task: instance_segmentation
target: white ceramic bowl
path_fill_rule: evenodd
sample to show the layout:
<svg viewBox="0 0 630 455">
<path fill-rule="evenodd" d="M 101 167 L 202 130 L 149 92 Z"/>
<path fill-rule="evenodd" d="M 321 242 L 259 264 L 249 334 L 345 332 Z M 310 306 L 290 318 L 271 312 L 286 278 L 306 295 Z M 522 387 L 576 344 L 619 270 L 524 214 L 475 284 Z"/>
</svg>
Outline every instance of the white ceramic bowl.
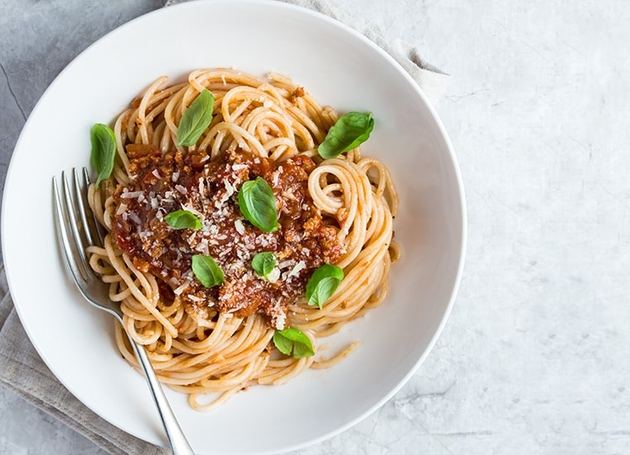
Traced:
<svg viewBox="0 0 630 455">
<path fill-rule="evenodd" d="M 342 363 L 327 371 L 310 371 L 283 387 L 255 387 L 234 397 L 217 411 L 202 414 L 189 409 L 182 394 L 167 392 L 187 434 L 198 454 L 267 454 L 296 449 L 332 436 L 354 424 L 386 402 L 418 368 L 439 335 L 452 305 L 461 274 L 465 239 L 465 214 L 462 185 L 452 148 L 440 120 L 415 83 L 388 55 L 358 33 L 320 14 L 282 3 L 240 0 L 221 0 L 209 2 L 193 2 L 156 11 L 120 27 L 87 49 L 59 75 L 42 97 L 26 123 L 11 161 L 5 188 L 2 219 L 2 240 L 10 288 L 21 320 L 38 353 L 61 382 L 86 405 L 109 422 L 138 437 L 158 445 L 166 442 L 143 379 L 120 358 L 112 342 L 113 319 L 83 303 L 66 273 L 55 240 L 51 204 L 51 177 L 62 170 L 89 164 L 89 129 L 94 122 L 108 122 L 153 80 L 164 73 L 176 79 L 199 67 L 229 66 L 260 75 L 270 71 L 285 73 L 303 86 L 321 102 L 342 111 L 357 110 L 371 111 L 376 120 L 375 130 L 363 149 L 365 154 L 380 157 L 392 171 L 400 193 L 400 212 L 395 223 L 395 238 L 403 246 L 403 259 L 391 269 L 391 291 L 384 304 L 331 339 L 331 345 L 359 339 L 362 347 Z"/>
</svg>

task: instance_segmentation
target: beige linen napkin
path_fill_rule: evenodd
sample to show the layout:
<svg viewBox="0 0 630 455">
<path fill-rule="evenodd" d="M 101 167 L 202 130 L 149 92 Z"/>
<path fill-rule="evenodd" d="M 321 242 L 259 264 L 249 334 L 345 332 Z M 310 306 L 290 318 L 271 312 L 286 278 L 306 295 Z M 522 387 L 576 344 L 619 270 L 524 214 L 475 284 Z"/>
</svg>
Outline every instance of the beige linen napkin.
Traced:
<svg viewBox="0 0 630 455">
<path fill-rule="evenodd" d="M 27 337 L 14 308 L 8 289 L 4 266 L 0 264 L 0 383 L 12 390 L 25 399 L 68 425 L 91 440 L 105 450 L 113 454 L 139 454 L 148 455 L 167 454 L 168 450 L 145 442 L 134 437 L 109 424 L 87 408 L 62 385 L 58 381 L 42 361 Z M 279 0 L 316 10 L 352 27 L 380 46 L 396 59 L 418 84 L 431 102 L 435 102 L 445 90 L 449 77 L 420 59 L 418 50 L 399 41 L 390 41 L 377 29 L 368 23 L 355 18 L 339 8 L 335 8 L 321 0 Z M 183 0 L 168 0 L 166 6 L 181 2 Z"/>
<path fill-rule="evenodd" d="M 9 293 L 4 266 L 0 266 L 0 382 L 5 386 L 36 406 L 62 421 L 91 440 L 105 450 L 116 455 L 134 454 L 163 455 L 170 453 L 167 449 L 157 447 L 132 436 L 108 423 L 86 407 L 67 390 L 55 377 L 40 358 L 28 338 L 20 322 Z"/>
</svg>

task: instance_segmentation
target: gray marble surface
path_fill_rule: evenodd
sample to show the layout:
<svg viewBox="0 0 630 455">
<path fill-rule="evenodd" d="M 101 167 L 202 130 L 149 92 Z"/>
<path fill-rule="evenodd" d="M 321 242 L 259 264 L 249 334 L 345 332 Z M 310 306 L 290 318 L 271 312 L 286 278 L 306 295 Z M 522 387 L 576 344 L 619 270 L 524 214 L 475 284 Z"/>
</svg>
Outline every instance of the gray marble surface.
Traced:
<svg viewBox="0 0 630 455">
<path fill-rule="evenodd" d="M 389 34 L 421 47 L 424 58 L 453 76 L 451 86 L 437 107 L 454 144 L 466 188 L 469 223 L 467 260 L 460 292 L 450 319 L 435 348 L 409 383 L 377 412 L 342 435 L 292 455 L 355 454 L 630 454 L 630 177 L 630 71 L 630 8 L 625 0 L 526 1 L 330 0 L 383 27 Z M 157 0 L 86 2 L 82 0 L 0 0 L 0 170 L 3 183 L 12 150 L 26 118 L 49 83 L 82 49 L 113 28 L 162 4 Z M 0 387 L 0 454 L 104 454 L 94 444 Z"/>
</svg>

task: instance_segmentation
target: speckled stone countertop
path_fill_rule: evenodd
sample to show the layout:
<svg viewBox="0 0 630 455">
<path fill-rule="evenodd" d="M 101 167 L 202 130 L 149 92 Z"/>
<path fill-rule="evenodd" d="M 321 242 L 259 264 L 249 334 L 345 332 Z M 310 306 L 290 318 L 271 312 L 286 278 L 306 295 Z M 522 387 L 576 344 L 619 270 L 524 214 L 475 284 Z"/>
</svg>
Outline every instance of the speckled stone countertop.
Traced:
<svg viewBox="0 0 630 455">
<path fill-rule="evenodd" d="M 420 48 L 424 58 L 454 77 L 437 109 L 451 137 L 465 183 L 468 212 L 468 250 L 463 280 L 453 312 L 436 346 L 406 386 L 378 411 L 345 433 L 292 455 L 357 454 L 630 454 L 630 208 L 630 45 L 630 9 L 624 0 L 522 1 L 328 0 L 381 26 L 392 38 L 397 37 Z M 80 51 L 113 28 L 163 4 L 157 0 L 130 0 L 113 2 L 0 0 L 0 181 L 2 185 L 10 157 L 24 122 L 48 84 Z M 93 443 L 0 386 L 0 454 L 59 454 L 104 455 Z"/>
</svg>

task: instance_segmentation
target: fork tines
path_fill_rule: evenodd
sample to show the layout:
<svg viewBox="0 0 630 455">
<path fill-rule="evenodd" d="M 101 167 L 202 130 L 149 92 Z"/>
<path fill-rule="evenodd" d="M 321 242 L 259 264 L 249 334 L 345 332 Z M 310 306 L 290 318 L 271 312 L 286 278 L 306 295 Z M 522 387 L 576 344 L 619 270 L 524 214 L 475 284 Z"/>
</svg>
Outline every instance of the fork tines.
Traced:
<svg viewBox="0 0 630 455">
<path fill-rule="evenodd" d="M 61 192 L 58 187 L 57 179 L 53 177 L 54 210 L 55 222 L 60 243 L 62 244 L 68 265 L 75 279 L 89 280 L 92 273 L 89 267 L 86 247 L 93 245 L 102 245 L 102 235 L 98 227 L 98 223 L 87 203 L 87 192 L 90 182 L 88 170 L 83 167 L 82 180 L 75 167 L 72 171 L 72 185 L 71 189 L 64 171 L 61 175 Z"/>
</svg>

